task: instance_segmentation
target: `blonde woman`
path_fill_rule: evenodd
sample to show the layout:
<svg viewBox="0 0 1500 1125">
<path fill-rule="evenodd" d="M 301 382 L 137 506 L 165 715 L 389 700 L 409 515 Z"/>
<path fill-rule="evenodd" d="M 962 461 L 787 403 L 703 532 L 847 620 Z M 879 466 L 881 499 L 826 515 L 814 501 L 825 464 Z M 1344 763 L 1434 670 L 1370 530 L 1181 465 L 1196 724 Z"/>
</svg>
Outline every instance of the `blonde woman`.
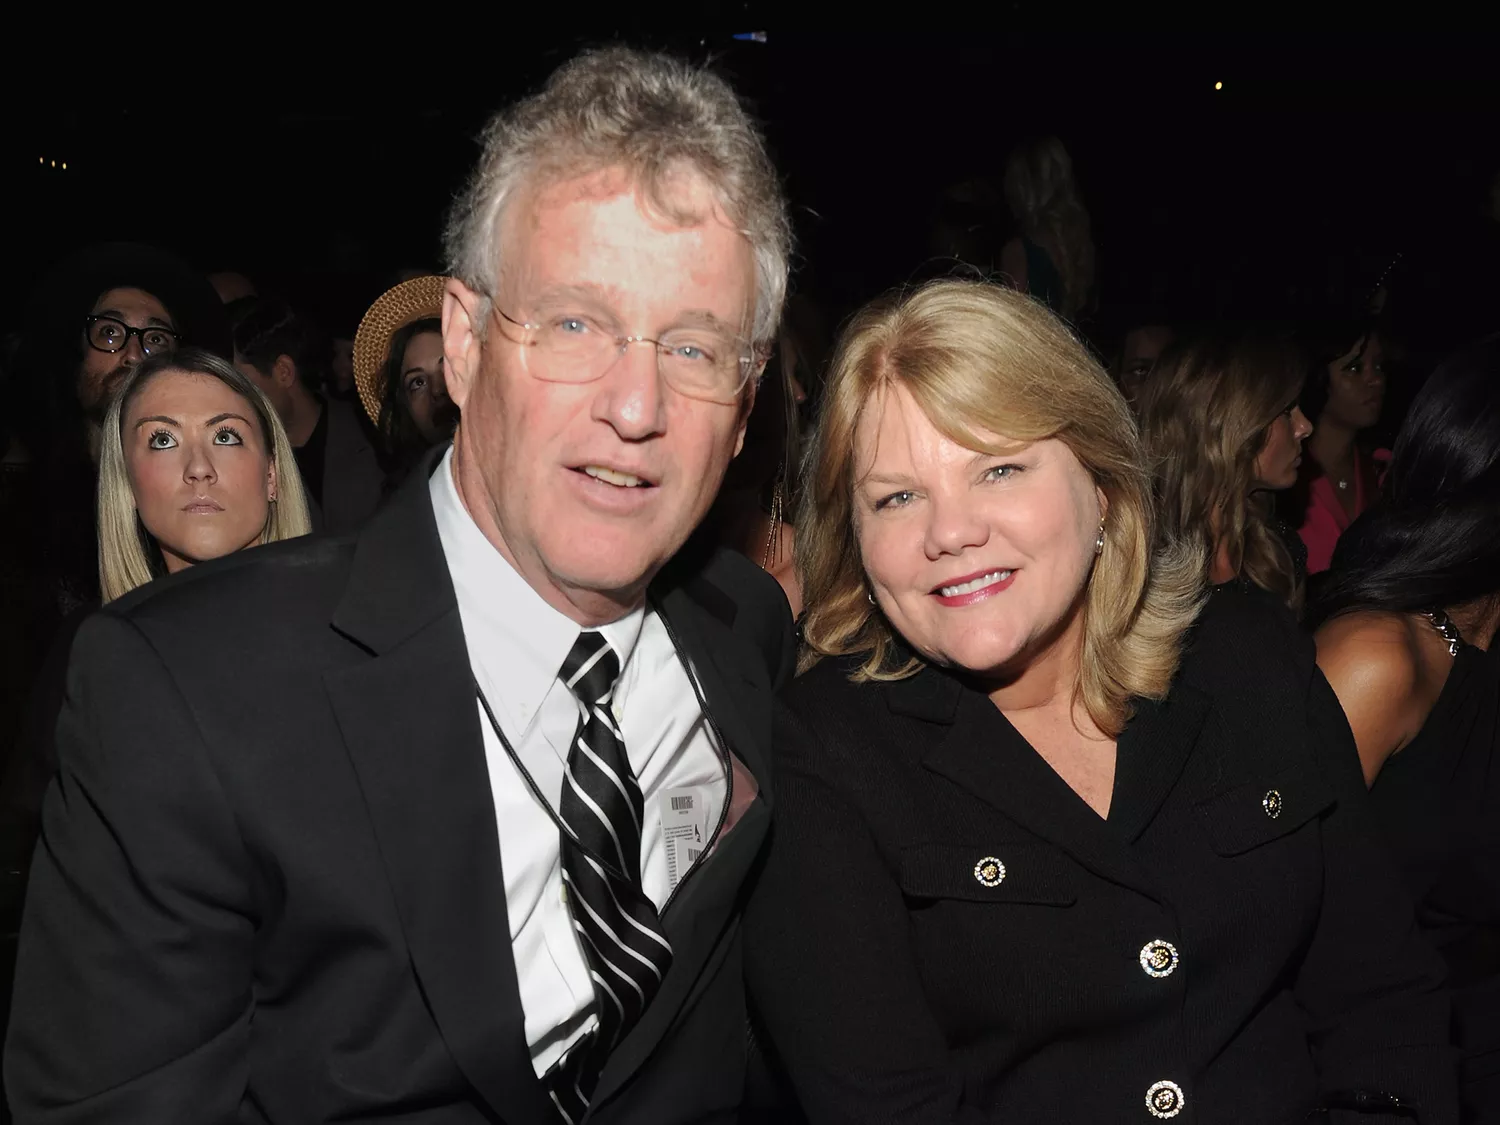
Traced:
<svg viewBox="0 0 1500 1125">
<path fill-rule="evenodd" d="M 255 545 L 307 534 L 310 529 L 307 505 L 292 451 L 280 420 L 262 393 L 232 365 L 207 352 L 187 347 L 174 354 L 148 359 L 128 374 L 111 403 L 102 432 L 98 500 L 100 582 L 104 602 L 112 601 L 154 578 Z"/>
<path fill-rule="evenodd" d="M 299 475 L 282 426 L 264 396 L 230 364 L 203 350 L 186 348 L 147 358 L 124 375 L 105 416 L 101 434 L 98 494 L 98 561 L 103 602 L 110 602 L 162 575 L 254 545 L 308 533 L 309 520 Z M 37 835 L 43 794 L 57 771 L 55 731 L 64 700 L 66 669 L 75 634 L 95 605 L 85 605 L 68 618 L 43 663 L 18 743 L 0 790 L 0 826 L 9 859 L 23 871 Z"/>
<path fill-rule="evenodd" d="M 1266 336 L 1207 335 L 1169 347 L 1156 363 L 1138 398 L 1142 439 L 1155 474 L 1160 533 L 1169 540 L 1193 542 L 1204 552 L 1207 580 L 1214 584 L 1241 581 L 1265 590 L 1295 611 L 1301 611 L 1305 584 L 1306 550 L 1294 532 L 1273 516 L 1273 494 L 1296 485 L 1304 442 L 1314 429 L 1299 407 L 1306 367 L 1300 352 L 1289 342 Z"/>
<path fill-rule="evenodd" d="M 1454 1093 L 1439 965 L 1414 934 L 1410 906 L 1370 837 L 1358 767 L 1336 702 L 1290 622 L 1233 588 L 1204 595 L 1202 558 L 1191 544 L 1156 550 L 1147 466 L 1124 399 L 1065 326 L 1028 297 L 983 284 L 943 281 L 865 310 L 851 322 L 832 365 L 823 418 L 808 464 L 798 546 L 806 596 L 806 672 L 789 688 L 776 720 L 775 832 L 744 940 L 752 999 L 812 1123 L 1201 1121 L 1295 1122 L 1322 1106 L 1418 1107 L 1424 1122 L 1453 1121 Z"/>
</svg>

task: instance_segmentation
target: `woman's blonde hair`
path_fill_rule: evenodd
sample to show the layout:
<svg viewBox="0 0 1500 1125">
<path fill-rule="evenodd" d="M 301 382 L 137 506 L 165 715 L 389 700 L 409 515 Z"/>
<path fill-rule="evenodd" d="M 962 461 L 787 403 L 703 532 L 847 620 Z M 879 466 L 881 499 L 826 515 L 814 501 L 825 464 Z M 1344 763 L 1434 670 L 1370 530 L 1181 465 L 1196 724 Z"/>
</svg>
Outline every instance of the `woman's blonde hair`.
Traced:
<svg viewBox="0 0 1500 1125">
<path fill-rule="evenodd" d="M 869 599 L 854 522 L 855 436 L 864 409 L 898 384 L 906 390 L 940 432 L 968 449 L 993 452 L 994 436 L 1026 443 L 1055 438 L 1064 441 L 1108 500 L 1103 552 L 1093 570 L 1084 600 L 1084 637 L 1077 695 L 1100 730 L 1116 735 L 1130 716 L 1131 697 L 1164 698 L 1178 665 L 1183 637 L 1199 611 L 1203 590 L 1201 558 L 1193 547 L 1175 544 L 1154 552 L 1152 493 L 1134 421 L 1121 394 L 1079 341 L 1044 306 L 1023 294 L 980 282 L 943 280 L 876 302 L 856 315 L 846 328 L 832 363 L 820 423 L 808 455 L 797 546 L 806 603 L 804 669 L 825 655 L 865 655 L 855 680 L 890 680 L 912 675 L 922 666 L 916 657 L 902 661 L 897 636 Z"/>
<path fill-rule="evenodd" d="M 126 468 L 122 430 L 124 417 L 129 404 L 151 379 L 166 372 L 184 372 L 217 378 L 250 404 L 277 475 L 276 497 L 270 506 L 266 526 L 258 543 L 269 543 L 308 534 L 311 529 L 307 501 L 290 443 L 276 412 L 259 388 L 230 363 L 198 348 L 183 348 L 173 354 L 147 359 L 127 375 L 111 401 L 101 432 L 97 502 L 99 571 L 102 599 L 107 603 L 165 573 L 159 547 L 140 520 Z"/>
<path fill-rule="evenodd" d="M 1142 439 L 1155 472 L 1159 532 L 1164 541 L 1195 542 L 1204 553 L 1205 578 L 1221 545 L 1236 575 L 1272 593 L 1300 612 L 1304 591 L 1286 544 L 1271 525 L 1272 499 L 1268 491 L 1255 492 L 1257 456 L 1264 447 L 1270 423 L 1297 403 L 1307 367 L 1301 352 L 1289 341 L 1271 337 L 1220 333 L 1182 342 L 1169 348 L 1156 362 L 1138 398 Z"/>
</svg>

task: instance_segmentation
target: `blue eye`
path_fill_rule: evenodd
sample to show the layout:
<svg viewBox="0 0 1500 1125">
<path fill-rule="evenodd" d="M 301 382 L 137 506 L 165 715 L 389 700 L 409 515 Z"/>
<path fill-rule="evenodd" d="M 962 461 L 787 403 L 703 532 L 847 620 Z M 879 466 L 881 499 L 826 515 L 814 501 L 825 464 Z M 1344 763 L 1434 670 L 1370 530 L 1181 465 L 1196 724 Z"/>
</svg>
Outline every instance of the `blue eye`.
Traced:
<svg viewBox="0 0 1500 1125">
<path fill-rule="evenodd" d="M 915 495 L 910 490 L 904 490 L 889 495 L 878 500 L 874 506 L 876 510 L 883 510 L 889 507 L 898 507 L 907 505 Z"/>
<path fill-rule="evenodd" d="M 214 445 L 229 446 L 242 444 L 242 439 L 238 432 L 231 427 L 222 427 L 214 434 Z"/>
<path fill-rule="evenodd" d="M 1003 480 L 1008 478 L 1021 470 L 1021 466 L 1012 464 L 992 466 L 986 473 L 986 477 L 993 481 Z"/>
<path fill-rule="evenodd" d="M 173 448 L 177 445 L 174 435 L 164 430 L 157 430 L 152 433 L 148 439 L 148 448 L 155 450 L 163 450 Z"/>
</svg>

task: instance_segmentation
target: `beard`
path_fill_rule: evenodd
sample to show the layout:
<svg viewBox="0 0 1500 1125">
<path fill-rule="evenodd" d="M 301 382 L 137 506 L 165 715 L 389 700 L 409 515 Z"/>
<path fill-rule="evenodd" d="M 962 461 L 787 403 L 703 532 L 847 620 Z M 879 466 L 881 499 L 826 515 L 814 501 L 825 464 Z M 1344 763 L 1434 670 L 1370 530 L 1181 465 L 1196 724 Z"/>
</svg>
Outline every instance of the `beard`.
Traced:
<svg viewBox="0 0 1500 1125">
<path fill-rule="evenodd" d="M 78 398 L 86 418 L 96 425 L 102 425 L 115 393 L 134 365 L 127 362 L 121 362 L 104 374 L 91 376 L 86 370 L 80 369 L 77 384 Z"/>
</svg>

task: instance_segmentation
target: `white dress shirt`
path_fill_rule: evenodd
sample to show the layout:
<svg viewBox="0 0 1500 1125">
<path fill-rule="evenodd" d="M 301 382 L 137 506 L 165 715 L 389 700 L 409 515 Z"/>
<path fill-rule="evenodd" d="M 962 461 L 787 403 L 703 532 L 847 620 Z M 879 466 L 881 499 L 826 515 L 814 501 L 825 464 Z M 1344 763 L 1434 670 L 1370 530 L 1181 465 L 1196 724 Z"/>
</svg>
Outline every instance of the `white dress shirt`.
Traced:
<svg viewBox="0 0 1500 1125">
<path fill-rule="evenodd" d="M 454 585 L 472 670 L 503 731 L 552 810 L 558 810 L 565 765 L 583 710 L 558 674 L 582 628 L 542 599 L 483 535 L 464 506 L 453 480 L 451 448 L 429 481 L 439 537 Z M 596 1024 L 591 977 L 564 898 L 558 828 L 525 783 L 477 701 L 496 815 L 511 939 L 528 1042 L 538 1077 Z M 684 666 L 656 611 L 643 608 L 599 629 L 619 657 L 621 673 L 611 704 L 645 803 L 640 870 L 644 891 L 660 910 L 674 887 L 668 864 L 680 876 L 684 853 L 667 845 L 662 829 L 668 792 L 698 786 L 705 837 L 718 821 L 728 788 L 725 771 Z"/>
</svg>

